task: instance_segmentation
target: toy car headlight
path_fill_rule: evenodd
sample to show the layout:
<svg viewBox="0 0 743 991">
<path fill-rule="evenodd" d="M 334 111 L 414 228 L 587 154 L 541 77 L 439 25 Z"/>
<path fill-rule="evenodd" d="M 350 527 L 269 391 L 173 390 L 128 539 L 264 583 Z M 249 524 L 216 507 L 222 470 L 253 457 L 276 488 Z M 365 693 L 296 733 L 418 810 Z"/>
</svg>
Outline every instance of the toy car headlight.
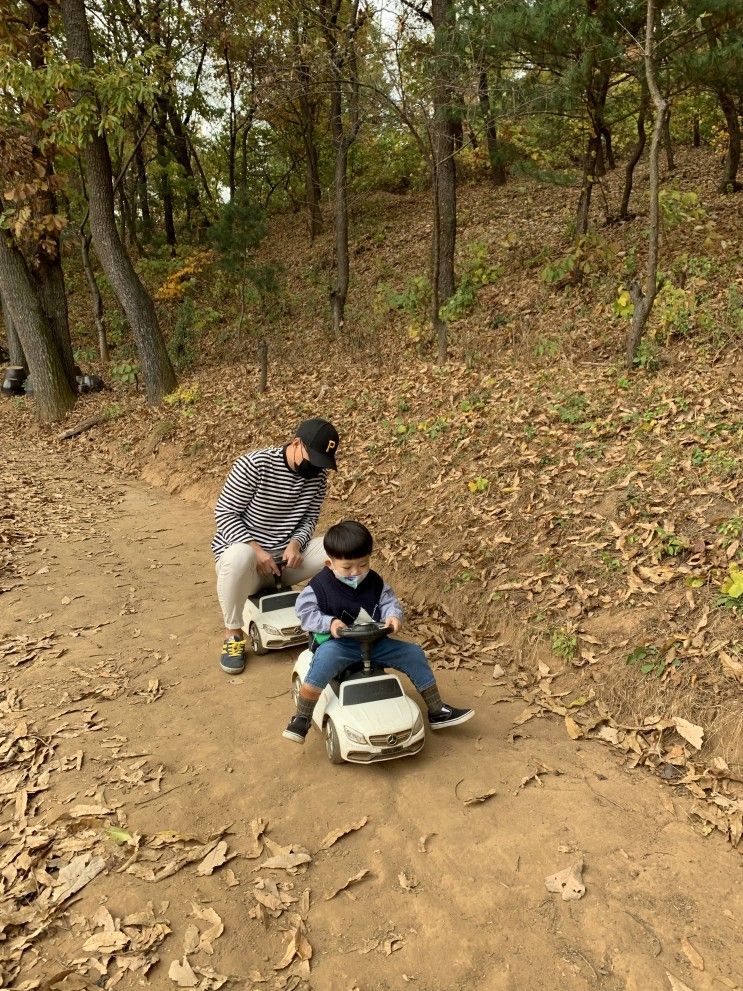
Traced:
<svg viewBox="0 0 743 991">
<path fill-rule="evenodd" d="M 412 735 L 415 735 L 420 732 L 423 728 L 423 722 L 421 714 L 419 712 L 416 718 L 412 731 Z"/>
<path fill-rule="evenodd" d="M 354 743 L 361 745 L 367 745 L 367 741 L 364 735 L 352 728 L 344 724 L 344 731 L 349 740 Z"/>
<path fill-rule="evenodd" d="M 275 636 L 282 636 L 281 630 L 273 626 L 268 625 L 264 625 L 263 629 L 267 634 Z"/>
</svg>

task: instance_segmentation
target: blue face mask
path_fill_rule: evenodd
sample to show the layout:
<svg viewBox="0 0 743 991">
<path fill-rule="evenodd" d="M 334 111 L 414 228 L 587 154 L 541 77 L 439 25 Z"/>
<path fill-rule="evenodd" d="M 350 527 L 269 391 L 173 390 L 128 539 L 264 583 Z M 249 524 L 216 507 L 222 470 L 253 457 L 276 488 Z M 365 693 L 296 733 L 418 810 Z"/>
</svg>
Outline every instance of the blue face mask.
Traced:
<svg viewBox="0 0 743 991">
<path fill-rule="evenodd" d="M 356 589 L 360 583 L 364 580 L 368 573 L 367 571 L 360 575 L 351 577 L 347 576 L 341 576 L 334 571 L 333 573 L 337 579 L 351 588 Z"/>
</svg>

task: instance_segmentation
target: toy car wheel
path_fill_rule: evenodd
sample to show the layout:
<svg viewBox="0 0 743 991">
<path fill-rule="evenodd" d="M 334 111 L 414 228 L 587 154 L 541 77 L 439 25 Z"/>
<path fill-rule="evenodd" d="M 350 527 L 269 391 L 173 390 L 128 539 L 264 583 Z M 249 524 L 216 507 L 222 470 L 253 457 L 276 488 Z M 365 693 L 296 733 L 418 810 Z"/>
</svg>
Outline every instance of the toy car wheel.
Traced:
<svg viewBox="0 0 743 991">
<path fill-rule="evenodd" d="M 343 763 L 338 735 L 332 719 L 328 719 L 325 725 L 325 743 L 327 756 L 331 763 L 335 764 L 339 764 Z"/>
<path fill-rule="evenodd" d="M 292 685 L 291 692 L 293 701 L 296 709 L 297 707 L 298 709 L 300 693 L 302 682 L 298 675 L 295 675 L 292 680 Z"/>
<path fill-rule="evenodd" d="M 252 650 L 255 655 L 262 655 L 268 652 L 267 650 L 263 645 L 259 631 L 255 623 L 250 623 L 249 630 L 249 635 L 251 642 Z"/>
</svg>

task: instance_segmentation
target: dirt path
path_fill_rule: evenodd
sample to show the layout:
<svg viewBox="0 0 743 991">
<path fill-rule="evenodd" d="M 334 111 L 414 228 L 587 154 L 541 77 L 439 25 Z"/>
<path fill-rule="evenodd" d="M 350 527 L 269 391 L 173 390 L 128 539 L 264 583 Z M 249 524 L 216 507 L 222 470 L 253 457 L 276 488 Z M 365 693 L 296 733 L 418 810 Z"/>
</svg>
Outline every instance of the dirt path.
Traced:
<svg viewBox="0 0 743 991">
<path fill-rule="evenodd" d="M 301 749 L 280 739 L 289 711 L 290 652 L 251 659 L 243 676 L 229 679 L 218 671 L 219 620 L 213 589 L 210 513 L 162 493 L 116 479 L 69 449 L 16 450 L 11 442 L 5 452 L 4 513 L 18 572 L 0 577 L 0 716 L 3 720 L 1 911 L 36 905 L 60 881 L 55 872 L 73 856 L 101 856 L 106 867 L 34 930 L 33 912 L 5 916 L 4 988 L 140 987 L 171 988 L 170 964 L 181 959 L 181 986 L 219 987 L 227 975 L 237 988 L 312 988 L 318 991 L 569 989 L 720 989 L 737 987 L 743 973 L 740 943 L 742 859 L 721 839 L 694 834 L 684 809 L 657 780 L 622 768 L 613 752 L 596 744 L 576 744 L 548 719 L 533 719 L 510 736 L 523 703 L 491 684 L 490 669 L 440 673 L 445 696 L 478 706 L 475 721 L 430 739 L 419 758 L 366 768 L 330 766 L 317 734 Z M 294 871 L 260 869 L 260 818 L 272 844 L 309 850 L 313 860 Z M 145 878 L 191 848 L 206 856 L 209 837 L 223 838 L 229 863 L 198 875 L 199 855 L 159 881 Z M 544 878 L 583 858 L 586 895 L 572 902 L 546 891 Z M 320 852 L 323 836 L 366 818 L 368 822 Z M 276 971 L 291 937 L 298 955 L 288 967 Z M 369 874 L 332 899 L 326 897 L 364 869 Z M 305 938 L 312 945 L 311 974 L 298 958 L 306 954 Z M 40 864 L 52 829 L 56 854 Z M 497 793 L 485 802 L 465 802 L 492 789 Z M 137 916 L 151 903 L 147 925 Z"/>
</svg>

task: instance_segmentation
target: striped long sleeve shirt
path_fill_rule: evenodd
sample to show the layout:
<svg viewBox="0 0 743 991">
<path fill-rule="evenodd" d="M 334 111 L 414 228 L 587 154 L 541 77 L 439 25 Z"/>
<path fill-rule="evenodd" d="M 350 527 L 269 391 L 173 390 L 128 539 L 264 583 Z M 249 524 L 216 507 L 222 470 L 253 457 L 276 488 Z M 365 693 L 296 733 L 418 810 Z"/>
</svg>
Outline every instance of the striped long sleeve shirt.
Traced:
<svg viewBox="0 0 743 991">
<path fill-rule="evenodd" d="M 314 479 L 302 478 L 289 468 L 283 446 L 256 451 L 242 456 L 235 461 L 215 507 L 217 531 L 211 546 L 218 559 L 226 548 L 235 543 L 255 541 L 265 550 L 273 554 L 284 550 L 291 539 L 297 540 L 302 552 L 307 547 L 318 521 L 326 490 L 326 470 Z"/>
</svg>

